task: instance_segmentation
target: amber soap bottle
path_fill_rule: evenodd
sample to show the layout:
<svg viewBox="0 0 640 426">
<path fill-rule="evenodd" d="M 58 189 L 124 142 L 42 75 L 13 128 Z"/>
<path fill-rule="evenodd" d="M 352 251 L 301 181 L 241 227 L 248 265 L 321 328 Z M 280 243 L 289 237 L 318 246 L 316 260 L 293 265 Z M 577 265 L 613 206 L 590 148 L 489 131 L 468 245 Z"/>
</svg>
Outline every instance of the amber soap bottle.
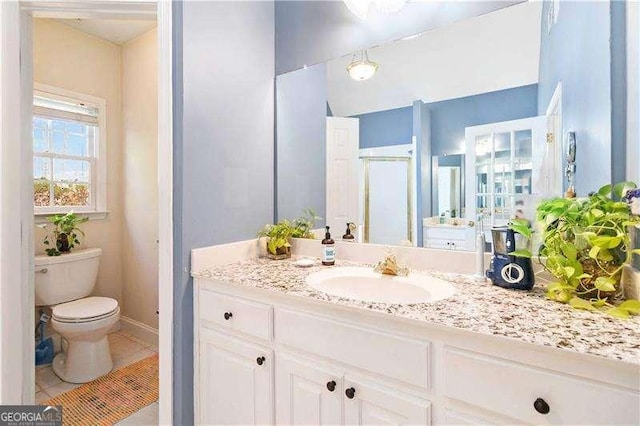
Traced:
<svg viewBox="0 0 640 426">
<path fill-rule="evenodd" d="M 326 230 L 325 237 L 322 241 L 322 264 L 326 266 L 331 266 L 335 264 L 335 243 L 331 236 L 330 231 L 330 227 L 326 225 Z"/>
</svg>

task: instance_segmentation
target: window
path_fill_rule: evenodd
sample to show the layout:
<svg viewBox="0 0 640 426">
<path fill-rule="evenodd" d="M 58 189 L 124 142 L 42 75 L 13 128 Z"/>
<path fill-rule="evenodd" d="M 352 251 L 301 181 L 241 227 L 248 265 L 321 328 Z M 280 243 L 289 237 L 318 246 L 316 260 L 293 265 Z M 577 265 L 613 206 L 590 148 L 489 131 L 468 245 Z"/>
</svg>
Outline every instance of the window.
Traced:
<svg viewBox="0 0 640 426">
<path fill-rule="evenodd" d="M 34 204 L 36 214 L 64 213 L 72 210 L 76 212 L 96 212 L 105 210 L 105 183 L 106 173 L 103 161 L 106 157 L 104 148 L 105 132 L 104 114 L 105 104 L 103 100 L 84 95 L 74 94 L 60 89 L 37 85 L 34 94 L 33 121 L 33 154 Z"/>
</svg>

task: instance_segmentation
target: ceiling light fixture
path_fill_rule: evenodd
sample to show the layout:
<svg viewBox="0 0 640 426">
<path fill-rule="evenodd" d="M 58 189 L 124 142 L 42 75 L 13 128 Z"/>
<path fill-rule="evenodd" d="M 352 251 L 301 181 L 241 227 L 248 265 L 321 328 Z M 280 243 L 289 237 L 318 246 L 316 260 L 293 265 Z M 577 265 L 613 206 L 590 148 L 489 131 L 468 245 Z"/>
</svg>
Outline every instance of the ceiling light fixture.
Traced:
<svg viewBox="0 0 640 426">
<path fill-rule="evenodd" d="M 367 18 L 372 5 L 378 12 L 386 14 L 390 13 L 394 13 L 402 9 L 406 4 L 408 0 L 343 0 L 348 9 L 359 18 L 365 20 Z"/>
<path fill-rule="evenodd" d="M 356 54 L 354 54 L 352 60 L 349 64 L 346 69 L 348 73 L 351 78 L 357 81 L 361 81 L 369 79 L 373 76 L 379 67 L 377 63 L 369 60 L 367 50 L 360 51 L 360 58 L 358 59 Z"/>
</svg>

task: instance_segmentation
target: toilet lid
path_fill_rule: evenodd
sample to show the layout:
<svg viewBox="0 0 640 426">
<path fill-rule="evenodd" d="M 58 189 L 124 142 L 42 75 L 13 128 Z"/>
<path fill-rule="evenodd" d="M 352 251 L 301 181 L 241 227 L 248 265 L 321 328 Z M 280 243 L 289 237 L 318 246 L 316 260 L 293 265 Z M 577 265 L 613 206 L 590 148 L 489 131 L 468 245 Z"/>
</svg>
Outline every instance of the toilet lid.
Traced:
<svg viewBox="0 0 640 426">
<path fill-rule="evenodd" d="M 115 311 L 118 307 L 118 302 L 114 299 L 106 297 L 88 297 L 57 305 L 52 308 L 54 318 L 62 320 L 86 320 L 106 316 Z"/>
</svg>

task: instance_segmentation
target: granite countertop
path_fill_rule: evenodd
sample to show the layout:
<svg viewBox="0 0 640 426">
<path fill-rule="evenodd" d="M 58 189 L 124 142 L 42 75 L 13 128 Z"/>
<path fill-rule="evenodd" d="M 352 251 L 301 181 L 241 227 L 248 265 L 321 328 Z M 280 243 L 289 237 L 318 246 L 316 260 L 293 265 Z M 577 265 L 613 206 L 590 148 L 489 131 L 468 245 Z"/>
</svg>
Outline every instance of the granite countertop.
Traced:
<svg viewBox="0 0 640 426">
<path fill-rule="evenodd" d="M 394 304 L 366 302 L 334 296 L 316 290 L 306 285 L 305 278 L 311 273 L 326 269 L 318 260 L 316 266 L 301 268 L 294 265 L 295 258 L 277 261 L 264 258 L 256 258 L 192 273 L 195 278 L 210 278 L 238 285 L 257 288 L 379 312 L 399 317 L 491 335 L 507 337 L 534 344 L 589 354 L 640 365 L 640 315 L 626 320 L 613 318 L 603 313 L 576 310 L 566 305 L 545 299 L 543 286 L 536 285 L 530 292 L 504 289 L 466 275 L 427 271 L 412 270 L 411 274 L 427 274 L 449 281 L 456 287 L 456 293 L 448 299 L 426 304 Z M 337 260 L 335 266 L 364 266 L 358 263 Z"/>
</svg>

